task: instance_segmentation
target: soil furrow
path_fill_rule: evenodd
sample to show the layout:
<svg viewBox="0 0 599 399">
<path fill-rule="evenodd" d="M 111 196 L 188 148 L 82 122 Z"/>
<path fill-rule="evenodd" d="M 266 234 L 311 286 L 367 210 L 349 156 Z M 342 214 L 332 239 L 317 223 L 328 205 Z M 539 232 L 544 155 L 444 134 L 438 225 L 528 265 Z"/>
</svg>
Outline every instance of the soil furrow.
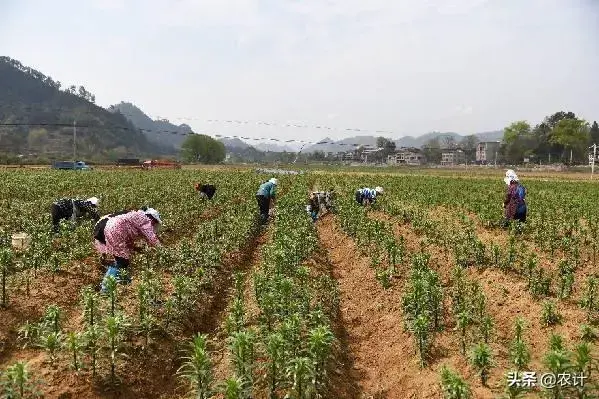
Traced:
<svg viewBox="0 0 599 399">
<path fill-rule="evenodd" d="M 532 357 L 529 370 L 539 372 L 543 371 L 542 358 L 548 347 L 549 333 L 556 333 L 562 335 L 568 344 L 575 342 L 580 338 L 578 327 L 585 322 L 585 314 L 580 308 L 567 301 L 558 302 L 558 308 L 563 316 L 561 324 L 551 327 L 545 327 L 541 321 L 542 301 L 534 299 L 527 290 L 525 281 L 519 276 L 489 267 L 481 269 L 472 267 L 466 269 L 468 278 L 479 282 L 487 299 L 487 311 L 494 321 L 495 334 L 490 344 L 494 354 L 495 362 L 489 378 L 489 385 L 497 396 L 505 389 L 504 374 L 512 368 L 509 359 L 508 349 L 513 337 L 513 326 L 517 316 L 526 320 L 525 341 L 529 346 Z M 420 240 L 424 237 L 418 235 L 409 224 L 402 224 L 394 218 L 382 212 L 372 212 L 371 217 L 391 223 L 396 236 L 404 237 L 407 249 L 418 248 Z M 446 287 L 451 285 L 450 277 L 454 262 L 446 257 L 446 251 L 435 245 L 429 245 L 426 250 L 432 255 L 432 264 L 444 279 Z M 456 367 L 464 376 L 473 375 L 469 380 L 472 387 L 480 387 L 480 382 L 462 358 L 462 367 Z M 439 335 L 438 344 L 448 339 L 456 349 L 459 344 L 458 333 L 446 331 Z M 488 390 L 481 388 L 476 397 L 486 397 L 490 394 Z M 478 237 L 488 246 L 495 241 L 486 236 Z M 455 321 L 449 320 L 449 325 L 455 325 Z M 468 341 L 473 345 L 476 341 Z"/>
<path fill-rule="evenodd" d="M 316 224 L 321 242 L 329 254 L 332 265 L 333 275 L 339 284 L 340 294 L 340 318 L 346 332 L 346 341 L 348 356 L 353 365 L 350 375 L 352 381 L 356 381 L 360 392 L 356 397 L 369 398 L 405 399 L 410 398 L 439 398 L 438 375 L 430 369 L 420 369 L 414 353 L 412 339 L 404 330 L 400 306 L 401 298 L 399 290 L 395 288 L 384 290 L 376 278 L 368 258 L 360 255 L 352 239 L 337 227 L 335 216 L 325 216 Z"/>
<path fill-rule="evenodd" d="M 257 313 L 257 306 L 254 295 L 252 273 L 258 266 L 262 259 L 262 248 L 271 240 L 272 230 L 268 228 L 253 239 L 248 247 L 238 253 L 239 257 L 222 277 L 223 281 L 219 285 L 218 299 L 211 313 L 211 322 L 204 324 L 200 332 L 209 334 L 212 340 L 213 364 L 214 376 L 216 381 L 221 381 L 231 376 L 232 372 L 229 353 L 227 347 L 227 336 L 225 322 L 229 307 L 235 294 L 235 274 L 238 272 L 243 274 L 243 295 L 248 325 L 252 325 Z"/>
</svg>

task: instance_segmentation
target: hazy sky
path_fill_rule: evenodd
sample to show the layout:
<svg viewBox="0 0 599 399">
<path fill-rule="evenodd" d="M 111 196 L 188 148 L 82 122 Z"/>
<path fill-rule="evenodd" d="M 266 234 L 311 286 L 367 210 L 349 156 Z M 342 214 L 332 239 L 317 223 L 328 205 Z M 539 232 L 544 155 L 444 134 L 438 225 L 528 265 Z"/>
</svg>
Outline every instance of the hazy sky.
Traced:
<svg viewBox="0 0 599 399">
<path fill-rule="evenodd" d="M 82 84 L 97 97 L 97 103 L 104 106 L 122 101 L 132 102 L 153 117 L 161 116 L 203 132 L 317 140 L 327 136 L 339 138 L 357 134 L 341 130 L 347 128 L 393 131 L 385 136 L 420 135 L 434 130 L 470 133 L 501 129 L 513 120 L 526 119 L 534 123 L 556 110 L 568 109 L 590 120 L 599 119 L 599 0 L 129 0 L 0 0 L 0 55 L 8 55 L 66 84 Z M 324 132 L 316 129 L 280 128 L 205 122 L 212 119 L 261 121 L 331 126 L 340 130 Z"/>
</svg>

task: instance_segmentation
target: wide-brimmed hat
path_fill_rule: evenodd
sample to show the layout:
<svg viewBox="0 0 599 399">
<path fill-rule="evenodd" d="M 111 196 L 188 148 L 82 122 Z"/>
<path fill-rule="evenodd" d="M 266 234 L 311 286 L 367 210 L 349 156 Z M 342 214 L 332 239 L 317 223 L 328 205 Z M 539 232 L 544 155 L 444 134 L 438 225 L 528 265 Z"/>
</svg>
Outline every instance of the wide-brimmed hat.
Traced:
<svg viewBox="0 0 599 399">
<path fill-rule="evenodd" d="M 90 203 L 94 206 L 97 206 L 99 203 L 99 199 L 96 197 L 91 197 L 86 200 L 86 201 Z"/>
<path fill-rule="evenodd" d="M 507 170 L 504 178 L 504 182 L 508 185 L 512 182 L 510 181 L 519 181 L 517 174 L 513 170 L 509 169 L 511 170 Z"/>
<path fill-rule="evenodd" d="M 149 208 L 144 211 L 146 215 L 151 217 L 161 224 L 162 223 L 160 217 L 159 212 L 152 208 Z"/>
</svg>

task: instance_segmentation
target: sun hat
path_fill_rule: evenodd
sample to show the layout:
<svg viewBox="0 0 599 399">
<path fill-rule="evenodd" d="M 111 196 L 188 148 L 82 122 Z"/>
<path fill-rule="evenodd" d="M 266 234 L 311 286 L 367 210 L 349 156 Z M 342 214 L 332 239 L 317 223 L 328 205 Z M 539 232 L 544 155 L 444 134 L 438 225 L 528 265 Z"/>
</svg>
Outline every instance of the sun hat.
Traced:
<svg viewBox="0 0 599 399">
<path fill-rule="evenodd" d="M 149 208 L 144 211 L 144 212 L 147 216 L 151 216 L 153 218 L 159 223 L 161 224 L 162 222 L 159 214 L 156 210 L 152 208 Z"/>
<path fill-rule="evenodd" d="M 508 185 L 512 182 L 510 181 L 519 181 L 518 177 L 514 171 L 510 169 L 511 170 L 507 170 L 504 178 L 504 182 Z"/>
<path fill-rule="evenodd" d="M 272 178 L 268 181 L 271 183 L 275 185 L 278 185 L 278 179 L 274 178 Z"/>
<path fill-rule="evenodd" d="M 96 197 L 91 197 L 86 200 L 86 201 L 91 203 L 92 205 L 97 206 L 99 202 L 99 199 Z"/>
<path fill-rule="evenodd" d="M 383 188 L 379 186 L 375 188 L 375 191 L 380 194 L 383 194 L 384 192 Z"/>
</svg>

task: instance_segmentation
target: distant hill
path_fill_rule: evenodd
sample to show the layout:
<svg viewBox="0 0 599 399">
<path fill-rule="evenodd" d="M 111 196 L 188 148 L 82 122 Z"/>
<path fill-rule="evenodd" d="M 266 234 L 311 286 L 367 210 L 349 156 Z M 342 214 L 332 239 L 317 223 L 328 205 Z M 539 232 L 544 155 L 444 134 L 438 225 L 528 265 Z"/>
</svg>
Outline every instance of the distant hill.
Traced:
<svg viewBox="0 0 599 399">
<path fill-rule="evenodd" d="M 229 139 L 231 138 L 221 138 L 217 140 L 221 141 L 224 144 L 226 149 L 230 152 L 234 150 L 243 150 L 247 149 L 252 148 L 254 148 L 240 139 L 236 138 Z"/>
<path fill-rule="evenodd" d="M 110 106 L 109 109 L 112 112 L 119 112 L 128 120 L 139 129 L 142 129 L 142 131 L 149 141 L 167 147 L 171 148 L 175 151 L 179 151 L 184 140 L 187 134 L 192 132 L 191 127 L 185 124 L 175 125 L 166 120 L 153 120 L 139 108 L 132 103 L 122 102 L 118 104 Z"/>
<path fill-rule="evenodd" d="M 283 145 L 268 143 L 259 143 L 254 145 L 253 146 L 253 147 L 261 151 L 268 152 L 295 152 L 296 150 L 292 147 L 287 145 Z"/>
<path fill-rule="evenodd" d="M 19 126 L 0 126 L 0 151 L 8 155 L 24 154 L 51 159 L 62 158 L 71 159 L 73 152 L 73 121 L 77 120 L 77 157 L 84 160 L 114 159 L 123 157 L 165 153 L 165 148 L 151 143 L 122 115 L 110 112 L 94 104 L 96 98 L 83 87 L 71 86 L 61 90 L 62 84 L 36 70 L 8 57 L 0 57 L 0 124 L 15 124 Z"/>
<path fill-rule="evenodd" d="M 408 136 L 402 137 L 394 141 L 397 147 L 414 147 L 419 148 L 425 145 L 430 140 L 439 137 L 443 142 L 443 137 L 450 136 L 454 138 L 456 143 L 458 143 L 469 135 L 463 135 L 453 132 L 439 133 L 441 132 L 433 132 L 418 137 Z M 503 139 L 503 131 L 493 131 L 491 132 L 476 133 L 475 136 L 481 141 L 495 141 Z"/>
<path fill-rule="evenodd" d="M 376 147 L 377 136 L 355 136 L 336 141 L 326 137 L 319 141 L 324 144 L 315 144 L 308 147 L 304 148 L 303 152 L 311 153 L 316 151 L 329 152 L 343 152 L 358 147 L 353 144 Z M 393 140 L 397 148 L 404 147 L 412 147 L 421 148 L 430 140 L 438 137 L 443 145 L 443 137 L 448 136 L 454 137 L 456 144 L 468 136 L 452 132 L 443 133 L 437 132 L 433 132 L 418 137 L 406 136 Z M 503 139 L 503 131 L 493 131 L 475 134 L 480 141 L 494 141 Z"/>
</svg>

